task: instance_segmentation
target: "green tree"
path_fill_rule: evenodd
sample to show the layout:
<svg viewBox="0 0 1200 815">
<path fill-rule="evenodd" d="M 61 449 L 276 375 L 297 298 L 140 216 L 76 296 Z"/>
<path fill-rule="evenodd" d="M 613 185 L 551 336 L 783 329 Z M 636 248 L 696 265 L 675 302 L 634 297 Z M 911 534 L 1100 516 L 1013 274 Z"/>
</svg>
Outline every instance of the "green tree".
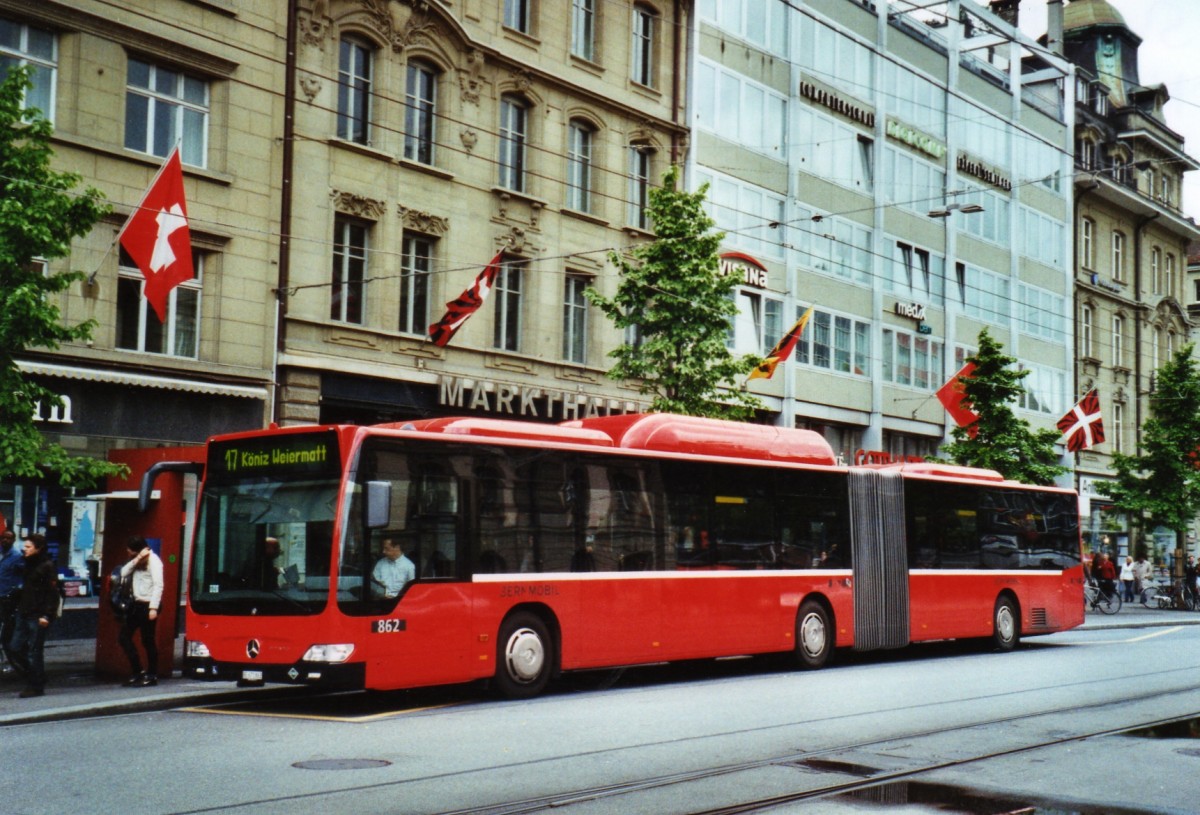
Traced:
<svg viewBox="0 0 1200 815">
<path fill-rule="evenodd" d="M 55 296 L 85 277 L 81 272 L 45 272 L 41 264 L 68 255 L 71 239 L 85 235 L 108 210 L 99 192 L 90 188 L 79 194 L 70 192 L 79 182 L 79 176 L 50 170 L 52 126 L 37 110 L 23 107 L 24 92 L 31 86 L 28 68 L 14 68 L 0 85 L 0 478 L 40 478 L 53 473 L 63 486 L 86 486 L 102 476 L 124 472 L 125 468 L 89 458 L 70 456 L 60 445 L 48 442 L 33 425 L 38 406 L 62 405 L 60 397 L 26 377 L 17 367 L 15 356 L 31 348 L 58 349 L 62 343 L 89 339 L 95 322 L 64 326 Z"/>
<path fill-rule="evenodd" d="M 1003 353 L 1001 345 L 984 328 L 978 336 L 978 351 L 966 359 L 976 365 L 973 376 L 963 379 L 965 400 L 980 417 L 976 422 L 966 427 L 956 427 L 950 432 L 954 441 L 943 446 L 943 450 L 955 464 L 996 470 L 1006 478 L 1032 484 L 1048 485 L 1069 468 L 1059 465 L 1059 454 L 1055 446 L 1061 435 L 1056 429 L 1031 429 L 1029 423 L 1015 415 L 1011 406 L 1025 392 L 1021 382 L 1030 372 L 1016 369 L 1016 359 Z"/>
<path fill-rule="evenodd" d="M 1193 355 L 1193 345 L 1189 344 L 1181 349 L 1156 372 L 1154 391 L 1149 400 L 1150 417 L 1142 424 L 1141 450 L 1137 456 L 1113 452 L 1111 462 L 1117 478 L 1099 488 L 1114 500 L 1114 509 L 1127 514 L 1133 527 L 1144 530 L 1160 526 L 1176 531 L 1177 548 L 1183 549 L 1186 531 L 1200 510 L 1200 411 L 1200 373 Z"/>
<path fill-rule="evenodd" d="M 651 396 L 651 411 L 746 420 L 763 404 L 735 383 L 761 360 L 750 355 L 736 357 L 725 344 L 737 308 L 732 296 L 739 281 L 733 276 L 720 274 L 718 254 L 724 235 L 702 209 L 707 186 L 692 194 L 677 188 L 679 170 L 673 166 L 664 176 L 662 187 L 650 191 L 648 210 L 657 239 L 632 249 L 632 262 L 615 252 L 609 257 L 622 276 L 615 296 L 607 299 L 592 287 L 584 293 L 632 341 L 623 344 L 608 354 L 616 361 L 606 375 L 615 380 L 637 380 L 640 393 Z"/>
</svg>

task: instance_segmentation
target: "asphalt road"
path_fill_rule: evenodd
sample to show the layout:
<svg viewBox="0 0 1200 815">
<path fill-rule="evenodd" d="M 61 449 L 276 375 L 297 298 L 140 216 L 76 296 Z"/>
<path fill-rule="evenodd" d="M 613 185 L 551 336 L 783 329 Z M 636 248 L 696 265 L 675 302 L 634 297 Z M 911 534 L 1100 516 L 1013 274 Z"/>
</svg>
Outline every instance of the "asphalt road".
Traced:
<svg viewBox="0 0 1200 815">
<path fill-rule="evenodd" d="M 44 719 L 2 728 L 6 754 L 35 757 L 46 786 L 17 783 L 5 796 L 5 812 L 56 813 L 73 810 L 137 813 L 481 812 L 631 813 L 946 811 L 935 807 L 972 797 L 990 807 L 969 811 L 1194 812 L 1200 725 L 1200 625 L 1200 616 L 1128 611 L 1114 618 L 1089 618 L 1089 628 L 1028 641 L 1014 654 L 998 654 L 961 644 L 921 646 L 887 654 L 840 654 L 834 667 L 815 673 L 793 672 L 765 659 L 654 668 L 572 676 L 542 698 L 524 702 L 498 702 L 474 686 L 399 693 L 314 697 L 253 692 L 217 699 L 181 680 L 163 684 L 175 698 L 120 710 L 123 715 Z M 125 689 L 94 684 L 49 692 L 79 701 Z M 112 786 L 122 789 L 119 811 L 110 807 Z M 1152 725 L 1155 737 L 1130 734 Z"/>
</svg>

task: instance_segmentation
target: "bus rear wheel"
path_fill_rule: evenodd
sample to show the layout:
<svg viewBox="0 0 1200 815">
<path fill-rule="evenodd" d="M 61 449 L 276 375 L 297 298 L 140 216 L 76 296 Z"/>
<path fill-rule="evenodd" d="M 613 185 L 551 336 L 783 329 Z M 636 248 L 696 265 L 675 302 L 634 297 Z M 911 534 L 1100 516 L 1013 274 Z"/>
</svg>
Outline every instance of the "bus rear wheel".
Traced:
<svg viewBox="0 0 1200 815">
<path fill-rule="evenodd" d="M 502 625 L 497 645 L 496 686 L 501 695 L 510 699 L 530 698 L 541 693 L 548 683 L 554 664 L 554 645 L 545 623 L 534 614 L 519 612 L 507 618 Z"/>
<path fill-rule="evenodd" d="M 795 649 L 797 662 L 803 669 L 814 670 L 823 667 L 828 661 L 833 648 L 834 636 L 832 623 L 828 613 L 824 606 L 813 600 L 808 600 L 801 605 L 797 617 L 795 637 Z"/>
<path fill-rule="evenodd" d="M 995 604 L 992 643 L 997 650 L 1006 652 L 1011 651 L 1017 646 L 1020 638 L 1020 618 L 1012 599 L 1006 596 L 999 598 Z"/>
</svg>

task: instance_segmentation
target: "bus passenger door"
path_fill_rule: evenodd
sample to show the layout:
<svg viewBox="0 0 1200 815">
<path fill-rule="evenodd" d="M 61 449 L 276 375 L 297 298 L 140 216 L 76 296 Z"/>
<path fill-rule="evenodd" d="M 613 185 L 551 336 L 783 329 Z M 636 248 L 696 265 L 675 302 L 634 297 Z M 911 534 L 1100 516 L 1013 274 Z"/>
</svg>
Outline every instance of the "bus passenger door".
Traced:
<svg viewBox="0 0 1200 815">
<path fill-rule="evenodd" d="M 868 650 L 906 647 L 910 639 L 910 603 L 905 528 L 903 482 L 899 473 L 870 470 L 850 470 L 851 536 L 854 602 L 854 650 Z"/>
</svg>

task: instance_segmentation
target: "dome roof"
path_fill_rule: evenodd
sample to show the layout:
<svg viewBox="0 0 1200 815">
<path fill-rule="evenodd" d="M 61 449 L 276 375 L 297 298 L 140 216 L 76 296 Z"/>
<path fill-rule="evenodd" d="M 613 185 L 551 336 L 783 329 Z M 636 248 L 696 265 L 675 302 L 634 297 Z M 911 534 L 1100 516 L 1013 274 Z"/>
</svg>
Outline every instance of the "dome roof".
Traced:
<svg viewBox="0 0 1200 815">
<path fill-rule="evenodd" d="M 1108 0 L 1074 0 L 1066 5 L 1064 9 L 1064 31 L 1100 25 L 1117 25 L 1128 28 L 1123 16 L 1112 5 Z"/>
</svg>

